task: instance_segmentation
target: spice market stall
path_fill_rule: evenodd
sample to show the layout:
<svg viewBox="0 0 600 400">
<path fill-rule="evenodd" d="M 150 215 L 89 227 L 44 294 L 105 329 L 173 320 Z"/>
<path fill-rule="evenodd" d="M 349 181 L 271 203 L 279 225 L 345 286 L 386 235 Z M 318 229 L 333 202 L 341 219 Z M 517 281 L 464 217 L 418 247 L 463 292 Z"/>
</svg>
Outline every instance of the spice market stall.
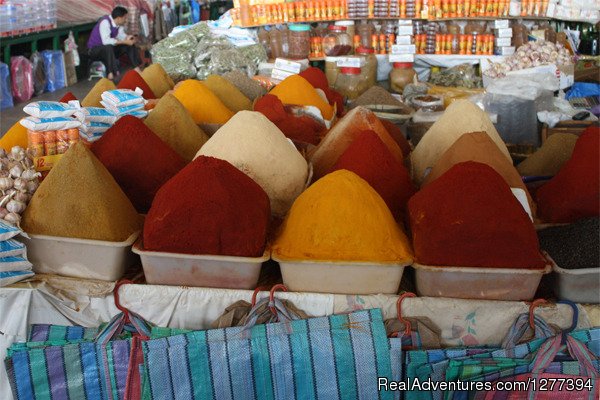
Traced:
<svg viewBox="0 0 600 400">
<path fill-rule="evenodd" d="M 580 110 L 569 98 L 587 98 L 590 91 L 555 73 L 557 66 L 573 65 L 566 46 L 544 38 L 478 71 L 470 64 L 433 72 L 428 83 L 412 69 L 420 43 L 406 19 L 419 16 L 452 25 L 454 16 L 495 18 L 510 12 L 510 3 L 493 2 L 467 15 L 464 2 L 402 3 L 382 17 L 380 3 L 355 26 L 340 17 L 363 18 L 362 5 L 333 2 L 299 2 L 257 7 L 258 23 L 248 23 L 248 2 L 217 21 L 182 27 L 152 48 L 154 63 L 140 74 L 132 70 L 117 85 L 102 78 L 81 102 L 74 99 L 33 102 L 24 107 L 25 116 L 0 139 L 5 151 L 0 164 L 2 245 L 0 347 L 6 365 L 0 374 L 0 398 L 80 398 L 125 399 L 250 398 L 465 398 L 485 395 L 477 387 L 453 386 L 447 390 L 396 390 L 381 382 L 484 382 L 489 395 L 505 378 L 518 382 L 540 374 L 581 382 L 577 389 L 580 398 L 598 398 L 600 369 L 600 265 L 599 261 L 600 129 L 590 106 L 584 129 L 542 136 L 537 123 L 570 118 Z M 273 13 L 291 23 L 341 19 L 324 34 L 323 47 L 332 52 L 321 66 L 289 57 L 297 52 L 307 57 L 316 27 L 289 25 L 255 31 L 230 25 L 239 19 L 243 25 L 279 24 Z M 434 31 L 435 47 L 489 53 L 497 38 L 488 38 L 484 22 L 471 45 L 463 33 L 439 33 L 428 26 L 424 52 Z M 375 41 L 370 18 L 380 18 L 393 32 Z M 545 14 L 535 3 L 523 2 L 526 16 Z M 521 67 L 526 55 L 532 64 L 535 79 Z M 526 393 L 515 388 L 508 396 L 539 395 L 535 388 Z M 387 44 L 392 55 L 379 54 Z M 382 74 L 381 56 L 389 68 Z M 566 96 L 559 90 L 573 86 Z"/>
</svg>

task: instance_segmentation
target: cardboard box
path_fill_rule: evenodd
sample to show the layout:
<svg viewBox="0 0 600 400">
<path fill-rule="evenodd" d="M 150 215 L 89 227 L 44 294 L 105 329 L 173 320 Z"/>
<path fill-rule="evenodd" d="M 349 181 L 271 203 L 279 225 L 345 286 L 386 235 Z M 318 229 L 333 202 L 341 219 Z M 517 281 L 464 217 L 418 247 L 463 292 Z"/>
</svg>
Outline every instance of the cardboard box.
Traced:
<svg viewBox="0 0 600 400">
<path fill-rule="evenodd" d="M 396 44 L 399 45 L 408 45 L 412 44 L 412 36 L 410 35 L 402 35 L 396 37 Z"/>
<path fill-rule="evenodd" d="M 399 25 L 398 27 L 398 31 L 397 35 L 399 36 L 406 35 L 412 35 L 413 33 L 413 29 L 412 25 Z"/>
<path fill-rule="evenodd" d="M 495 19 L 493 28 L 496 29 L 505 29 L 510 27 L 510 21 L 508 20 L 496 20 Z"/>
<path fill-rule="evenodd" d="M 514 46 L 503 46 L 501 47 L 496 47 L 495 50 L 495 54 L 501 56 L 508 56 L 514 54 L 516 49 Z"/>
<path fill-rule="evenodd" d="M 393 45 L 392 48 L 391 54 L 416 54 L 416 45 L 408 44 L 410 45 Z"/>
<path fill-rule="evenodd" d="M 506 38 L 495 38 L 495 46 L 498 47 L 504 47 L 511 46 L 512 42 L 512 38 L 504 37 Z"/>
<path fill-rule="evenodd" d="M 495 37 L 500 38 L 511 38 L 513 35 L 512 28 L 505 28 L 501 29 L 494 29 L 494 31 Z"/>
</svg>

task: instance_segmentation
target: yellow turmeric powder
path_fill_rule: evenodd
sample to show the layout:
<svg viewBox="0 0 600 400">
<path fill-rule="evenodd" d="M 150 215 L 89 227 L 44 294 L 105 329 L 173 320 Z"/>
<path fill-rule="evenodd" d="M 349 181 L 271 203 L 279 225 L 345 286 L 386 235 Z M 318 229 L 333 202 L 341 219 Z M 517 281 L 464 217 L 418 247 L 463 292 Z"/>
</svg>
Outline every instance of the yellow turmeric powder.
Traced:
<svg viewBox="0 0 600 400">
<path fill-rule="evenodd" d="M 5 133 L 0 140 L 0 147 L 9 152 L 15 146 L 20 146 L 25 149 L 28 147 L 27 129 L 20 124 L 20 121 L 18 121 Z"/>
<path fill-rule="evenodd" d="M 183 105 L 188 111 L 197 124 L 207 123 L 210 124 L 224 124 L 235 114 L 228 109 L 212 91 L 200 81 L 189 79 L 178 84 L 173 93 L 173 94 Z"/>
<path fill-rule="evenodd" d="M 331 261 L 376 262 L 400 264 L 411 264 L 413 257 L 411 247 L 404 232 L 396 223 L 385 202 L 367 182 L 349 170 L 339 170 L 325 176 L 312 185 L 296 199 L 284 222 L 272 249 L 274 254 L 281 259 Z"/>
<path fill-rule="evenodd" d="M 299 75 L 292 75 L 284 80 L 272 89 L 269 93 L 279 98 L 283 104 L 306 106 L 314 106 L 318 108 L 325 119 L 330 120 L 333 116 L 333 108 L 322 98 L 308 81 Z"/>
<path fill-rule="evenodd" d="M 210 75 L 203 83 L 222 101 L 224 105 L 232 111 L 235 112 L 246 110 L 252 110 L 252 102 L 235 86 L 223 77 L 215 75 Z"/>
<path fill-rule="evenodd" d="M 105 91 L 116 90 L 117 88 L 114 83 L 110 79 L 103 78 L 98 81 L 81 102 L 81 107 L 103 107 L 100 102 L 102 100 L 101 96 Z"/>
<path fill-rule="evenodd" d="M 142 77 L 157 98 L 160 98 L 175 86 L 173 81 L 161 65 L 157 63 L 154 63 L 143 70 L 141 74 Z"/>
</svg>

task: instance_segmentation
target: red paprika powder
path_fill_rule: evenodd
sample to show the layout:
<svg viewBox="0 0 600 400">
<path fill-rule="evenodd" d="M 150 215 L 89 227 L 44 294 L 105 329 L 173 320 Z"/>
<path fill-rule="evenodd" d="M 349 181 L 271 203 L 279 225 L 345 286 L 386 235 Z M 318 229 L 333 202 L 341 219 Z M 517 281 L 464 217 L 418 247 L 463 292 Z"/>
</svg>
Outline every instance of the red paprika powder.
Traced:
<svg viewBox="0 0 600 400">
<path fill-rule="evenodd" d="M 360 133 L 340 157 L 330 172 L 341 169 L 345 169 L 355 173 L 369 183 L 384 200 L 397 221 L 402 220 L 407 201 L 417 191 L 406 168 L 394 158 L 383 142 L 374 131 L 367 130 Z"/>
<path fill-rule="evenodd" d="M 400 148 L 405 159 L 409 155 L 412 150 L 411 146 L 408 141 L 404 136 L 402 132 L 398 126 L 391 122 L 382 118 L 378 118 L 384 127 L 390 135 L 396 142 Z"/>
<path fill-rule="evenodd" d="M 488 165 L 470 161 L 457 164 L 437 179 L 423 188 L 408 201 L 408 210 L 416 259 L 420 264 L 444 266 L 514 268 L 542 269 L 546 265 L 540 253 L 539 244 L 533 223 L 502 177 Z"/>
<path fill-rule="evenodd" d="M 142 96 L 146 99 L 155 99 L 156 97 L 151 89 L 142 77 L 138 72 L 134 70 L 130 70 L 125 74 L 117 85 L 117 89 L 127 89 L 134 90 L 138 87 L 143 90 Z"/>
<path fill-rule="evenodd" d="M 569 223 L 584 218 L 600 215 L 600 126 L 589 126 L 581 135 L 577 141 L 571 157 L 551 180 L 537 190 L 538 214 L 543 221 L 554 223 Z"/>
<path fill-rule="evenodd" d="M 298 74 L 305 79 L 316 89 L 321 89 L 325 94 L 330 105 L 336 104 L 337 109 L 337 116 L 340 117 L 344 114 L 344 100 L 342 95 L 330 88 L 325 73 L 321 69 L 314 67 L 310 67 Z"/>
<path fill-rule="evenodd" d="M 319 143 L 322 131 L 326 129 L 318 121 L 308 116 L 295 116 L 288 111 L 279 98 L 273 95 L 268 94 L 258 99 L 257 99 L 254 105 L 254 111 L 260 112 L 264 115 L 272 122 L 283 132 L 285 136 L 297 142 L 313 144 L 315 145 Z"/>
<path fill-rule="evenodd" d="M 260 186 L 245 174 L 226 161 L 206 156 L 199 156 L 165 184 L 158 192 L 145 221 L 143 236 L 143 245 L 146 250 L 193 254 L 204 254 L 255 257 L 261 256 L 264 252 L 270 213 L 270 205 L 268 196 Z"/>
<path fill-rule="evenodd" d="M 91 149 L 95 155 L 105 166 L 128 197 L 139 213 L 146 213 L 149 209 L 156 193 L 160 187 L 185 166 L 185 161 L 173 150 L 147 127 L 140 119 L 128 115 L 119 119 L 114 126 L 104 133 L 101 139 L 93 143 Z"/>
<path fill-rule="evenodd" d="M 73 93 L 69 91 L 59 100 L 59 102 L 64 103 L 68 103 L 69 101 L 78 100 L 74 95 Z"/>
</svg>

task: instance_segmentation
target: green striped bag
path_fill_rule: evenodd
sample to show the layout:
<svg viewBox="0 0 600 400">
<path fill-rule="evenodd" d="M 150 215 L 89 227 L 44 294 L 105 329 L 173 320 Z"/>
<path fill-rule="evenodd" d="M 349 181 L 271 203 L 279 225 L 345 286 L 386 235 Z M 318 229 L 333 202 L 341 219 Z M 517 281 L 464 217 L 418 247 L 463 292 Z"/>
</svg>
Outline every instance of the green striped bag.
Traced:
<svg viewBox="0 0 600 400">
<path fill-rule="evenodd" d="M 5 362 L 7 373 L 15 399 L 52 400 L 123 400 L 128 381 L 131 352 L 131 339 L 114 339 L 130 335 L 124 332 L 126 319 L 125 314 L 117 314 L 93 339 L 89 341 L 89 331 L 56 326 L 39 327 L 32 331 L 33 337 L 44 341 L 17 343 L 10 347 Z M 133 313 L 128 314 L 135 331 L 143 335 L 148 335 L 150 330 L 145 321 Z"/>
<path fill-rule="evenodd" d="M 378 377 L 393 379 L 390 355 L 390 342 L 387 338 L 380 309 L 371 309 L 346 314 L 252 326 L 196 331 L 142 342 L 144 354 L 143 389 L 142 398 L 148 400 L 177 399 L 289 400 L 298 399 L 391 399 L 395 397 L 393 392 L 378 391 Z"/>
</svg>

